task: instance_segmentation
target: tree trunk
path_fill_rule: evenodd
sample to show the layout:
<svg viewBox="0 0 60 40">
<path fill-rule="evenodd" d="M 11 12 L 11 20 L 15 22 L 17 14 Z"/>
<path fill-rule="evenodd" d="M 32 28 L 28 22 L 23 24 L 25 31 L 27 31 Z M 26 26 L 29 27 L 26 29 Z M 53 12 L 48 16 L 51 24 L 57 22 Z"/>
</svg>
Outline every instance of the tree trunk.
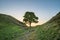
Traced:
<svg viewBox="0 0 60 40">
<path fill-rule="evenodd" d="M 31 21 L 30 23 L 30 32 L 31 30 Z"/>
</svg>

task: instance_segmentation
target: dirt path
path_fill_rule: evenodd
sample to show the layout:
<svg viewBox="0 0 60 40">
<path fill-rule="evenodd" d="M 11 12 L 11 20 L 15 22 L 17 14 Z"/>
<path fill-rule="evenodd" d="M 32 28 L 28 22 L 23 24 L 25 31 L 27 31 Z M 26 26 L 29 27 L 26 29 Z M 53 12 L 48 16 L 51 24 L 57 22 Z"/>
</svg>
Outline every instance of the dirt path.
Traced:
<svg viewBox="0 0 60 40">
<path fill-rule="evenodd" d="M 15 39 L 16 40 L 36 40 L 35 37 L 36 37 L 36 33 L 35 32 L 37 31 L 33 30 L 32 32 L 32 29 L 29 33 L 29 31 L 23 34 L 24 35 Z"/>
</svg>

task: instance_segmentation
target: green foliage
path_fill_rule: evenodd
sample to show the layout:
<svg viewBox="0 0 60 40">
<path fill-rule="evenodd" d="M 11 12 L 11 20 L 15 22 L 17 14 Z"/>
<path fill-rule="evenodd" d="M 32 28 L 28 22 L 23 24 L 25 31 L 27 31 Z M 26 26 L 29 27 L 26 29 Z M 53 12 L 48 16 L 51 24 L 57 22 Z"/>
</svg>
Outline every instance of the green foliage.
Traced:
<svg viewBox="0 0 60 40">
<path fill-rule="evenodd" d="M 22 17 L 24 17 L 23 21 L 27 24 L 31 25 L 31 23 L 37 23 L 38 21 L 38 17 L 35 16 L 34 12 L 26 12 L 24 16 Z"/>
</svg>

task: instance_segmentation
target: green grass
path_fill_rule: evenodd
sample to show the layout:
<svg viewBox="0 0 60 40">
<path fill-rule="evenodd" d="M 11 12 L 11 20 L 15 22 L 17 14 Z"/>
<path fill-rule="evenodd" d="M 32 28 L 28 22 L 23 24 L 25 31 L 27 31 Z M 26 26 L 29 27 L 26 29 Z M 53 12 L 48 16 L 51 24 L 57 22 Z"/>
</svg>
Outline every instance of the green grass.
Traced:
<svg viewBox="0 0 60 40">
<path fill-rule="evenodd" d="M 37 40 L 60 40 L 60 12 L 59 15 L 54 16 L 51 20 L 44 24 L 40 26 L 37 26 L 37 29 L 36 27 L 37 31 L 36 32 L 37 36 Z"/>
<path fill-rule="evenodd" d="M 18 37 L 18 36 L 22 36 L 23 33 L 27 30 L 23 29 L 22 25 L 25 25 L 22 23 L 21 22 L 19 23 L 19 21 L 12 17 L 8 15 L 5 15 L 5 14 L 0 14 L 0 40 L 14 40 L 16 37 Z M 19 24 L 22 24 L 22 25 L 19 25 Z M 19 24 L 18 23 L 19 23 Z"/>
<path fill-rule="evenodd" d="M 59 39 L 60 40 L 60 31 L 59 26 L 54 24 L 54 27 L 52 23 L 51 25 L 49 24 L 48 26 L 46 25 L 41 26 L 37 28 L 37 40 L 58 40 Z M 51 27 L 48 27 L 49 26 Z M 39 30 L 39 31 L 38 32 L 38 30 Z"/>
<path fill-rule="evenodd" d="M 38 40 L 60 40 L 60 12 L 50 20 L 44 24 L 43 25 L 39 25 L 35 27 L 32 27 L 31 30 L 30 34 L 29 33 L 30 28 L 26 29 L 25 27 L 26 25 L 21 22 L 19 22 L 19 21 L 15 19 L 10 16 L 6 15 L 0 15 L 0 40 L 16 40 L 14 39 L 19 40 L 21 40 L 19 38 L 23 36 L 28 34 L 25 34 L 28 32 L 29 35 L 31 35 L 30 37 L 29 36 L 25 36 L 28 37 L 28 39 L 31 40 L 29 39 L 31 36 L 33 38 L 31 39 Z M 24 38 L 26 37 L 23 37 L 24 40 L 26 40 Z M 32 31 L 33 33 L 31 33 Z M 20 25 L 21 24 L 23 25 Z M 35 32 L 33 32 L 33 31 L 34 31 Z M 24 34 L 25 35 L 23 35 L 23 34 Z"/>
<path fill-rule="evenodd" d="M 0 23 L 0 40 L 11 40 L 15 38 L 16 37 L 20 36 L 20 35 L 25 31 L 18 26 L 13 24 L 6 24 L 8 25 L 4 24 L 3 23 L 3 27 Z"/>
</svg>

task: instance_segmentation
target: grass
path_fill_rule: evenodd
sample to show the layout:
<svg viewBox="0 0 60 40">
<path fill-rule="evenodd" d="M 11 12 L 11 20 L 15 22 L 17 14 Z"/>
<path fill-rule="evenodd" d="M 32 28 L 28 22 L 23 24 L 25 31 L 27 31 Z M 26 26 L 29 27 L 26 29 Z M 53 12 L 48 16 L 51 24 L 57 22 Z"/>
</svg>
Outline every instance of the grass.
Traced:
<svg viewBox="0 0 60 40">
<path fill-rule="evenodd" d="M 8 25 L 4 24 L 3 23 L 3 27 L 0 23 L 0 40 L 11 40 L 18 36 L 19 36 L 25 31 L 18 26 L 13 24 L 6 24 Z"/>
<path fill-rule="evenodd" d="M 53 18 L 44 24 L 39 26 L 36 26 L 36 32 L 37 36 L 36 39 L 39 40 L 60 40 L 60 11 L 58 14 L 53 17 L 51 17 Z"/>
<path fill-rule="evenodd" d="M 23 33 L 28 30 L 23 29 L 23 27 L 20 25 L 19 24 L 25 25 L 24 24 L 20 22 L 20 23 L 19 23 L 19 21 L 17 21 L 16 19 L 8 15 L 5 15 L 5 14 L 0 14 L 0 40 L 14 40 L 15 38 L 19 36 L 22 36 Z M 15 22 L 16 21 L 16 22 Z M 19 23 L 19 24 L 18 24 Z"/>
<path fill-rule="evenodd" d="M 25 27 L 23 27 L 24 24 L 22 23 L 22 25 L 20 25 L 21 24 L 21 22 L 19 22 L 19 21 L 13 18 L 12 18 L 10 16 L 4 15 L 2 16 L 0 15 L 0 40 L 20 40 L 20 37 L 22 37 L 23 40 L 26 40 L 27 39 L 27 40 L 60 40 L 60 12 L 55 16 L 52 19 L 45 23 L 45 24 L 42 25 L 38 25 L 38 26 L 34 27 L 31 28 L 31 31 L 29 32 L 30 28 L 27 29 L 25 29 Z M 17 21 L 15 22 L 15 21 Z M 23 35 L 23 34 L 25 34 Z M 12 19 L 12 20 L 11 20 Z M 25 36 L 24 36 L 25 35 Z M 25 38 L 26 37 L 26 38 Z"/>
</svg>

